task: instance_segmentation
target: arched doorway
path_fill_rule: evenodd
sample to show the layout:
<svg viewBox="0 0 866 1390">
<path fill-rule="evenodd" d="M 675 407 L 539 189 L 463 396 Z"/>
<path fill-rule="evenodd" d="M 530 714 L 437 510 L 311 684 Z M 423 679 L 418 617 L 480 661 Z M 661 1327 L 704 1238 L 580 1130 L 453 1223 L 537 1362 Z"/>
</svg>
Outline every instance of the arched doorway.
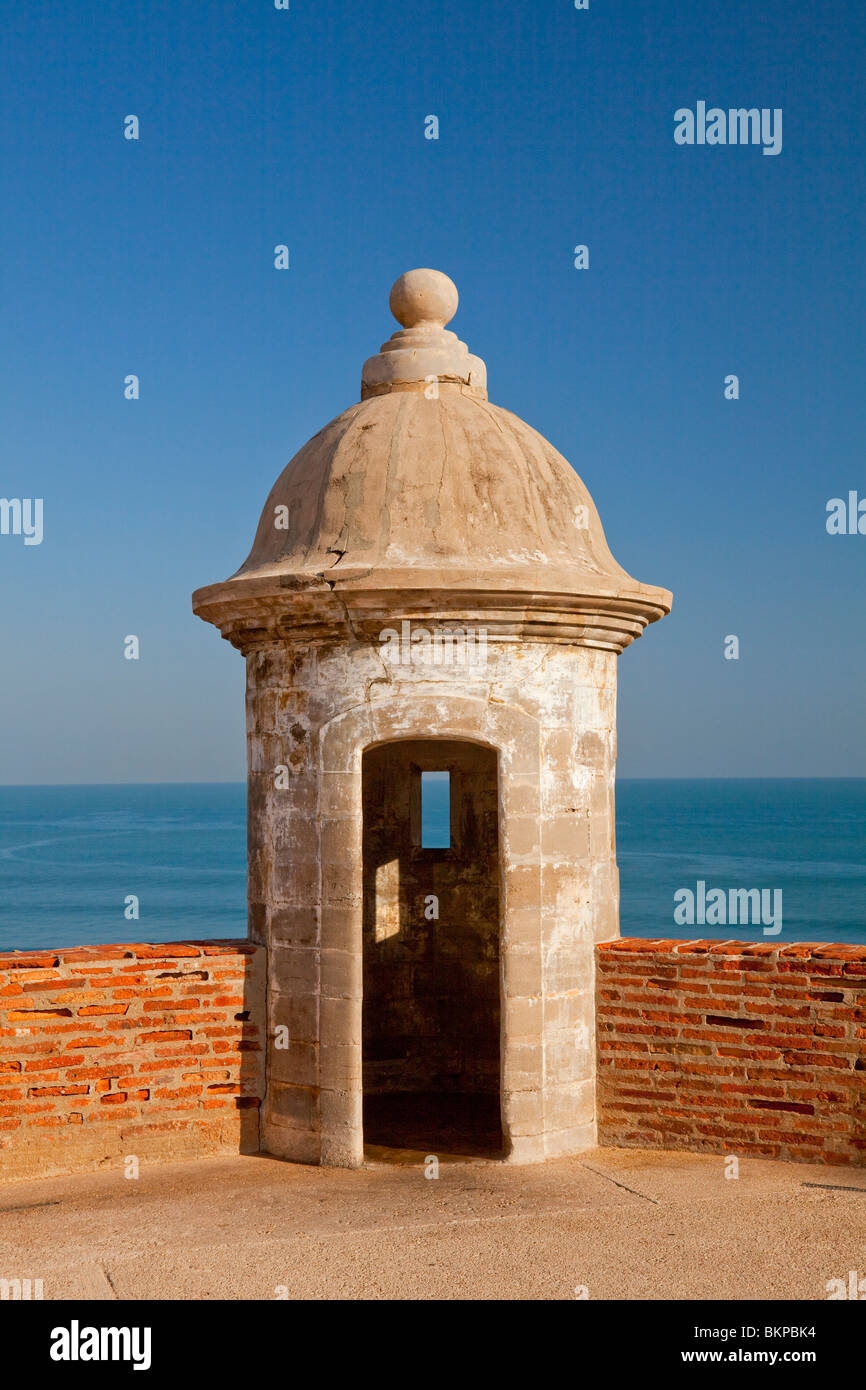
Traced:
<svg viewBox="0 0 866 1390">
<path fill-rule="evenodd" d="M 470 741 L 423 739 L 387 743 L 368 749 L 363 755 L 363 1107 L 365 1144 L 446 1153 L 490 1155 L 501 1153 L 499 800 L 496 751 Z"/>
</svg>

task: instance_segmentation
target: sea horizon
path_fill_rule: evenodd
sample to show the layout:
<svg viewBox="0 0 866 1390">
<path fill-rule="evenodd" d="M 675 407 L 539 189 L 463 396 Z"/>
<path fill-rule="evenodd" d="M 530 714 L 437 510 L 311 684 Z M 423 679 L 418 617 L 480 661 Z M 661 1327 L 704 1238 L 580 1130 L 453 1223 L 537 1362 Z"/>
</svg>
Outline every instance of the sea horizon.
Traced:
<svg viewBox="0 0 866 1390">
<path fill-rule="evenodd" d="M 0 783 L 0 789 L 52 788 L 59 787 L 73 788 L 143 786 L 246 786 L 246 779 L 199 779 L 195 781 L 162 779 L 149 781 L 53 782 Z M 807 782 L 841 781 L 866 782 L 866 776 L 808 776 L 792 775 L 788 776 L 746 777 L 742 776 L 648 777 L 632 776 L 616 777 L 615 786 L 625 782 L 696 782 L 700 781 L 723 782 L 735 781 L 750 782 L 800 781 Z"/>
<path fill-rule="evenodd" d="M 616 782 L 617 861 L 620 875 L 620 932 L 625 937 L 764 941 L 781 945 L 804 941 L 866 943 L 866 777 L 695 778 L 620 778 Z M 0 784 L 0 950 L 40 950 L 124 942 L 246 937 L 246 781 Z M 756 894 L 752 919 L 715 924 L 701 908 L 713 891 L 724 896 L 726 915 L 737 894 Z M 778 903 L 780 924 L 769 915 Z"/>
</svg>

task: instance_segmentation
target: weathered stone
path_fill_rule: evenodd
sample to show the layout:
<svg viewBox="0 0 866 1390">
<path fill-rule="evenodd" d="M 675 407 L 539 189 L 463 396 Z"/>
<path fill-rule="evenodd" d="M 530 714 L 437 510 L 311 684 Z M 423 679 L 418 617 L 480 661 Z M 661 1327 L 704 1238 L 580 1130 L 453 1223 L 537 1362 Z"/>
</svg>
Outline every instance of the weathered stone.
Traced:
<svg viewBox="0 0 866 1390">
<path fill-rule="evenodd" d="M 234 578 L 196 592 L 193 607 L 246 655 L 250 801 L 250 934 L 269 945 L 269 1082 L 262 1115 L 263 1146 L 287 1158 L 355 1166 L 385 1109 L 430 1092 L 462 1114 L 494 1114 L 500 1151 L 519 1163 L 579 1150 L 595 1141 L 594 943 L 618 934 L 614 802 L 616 655 L 670 608 L 671 594 L 633 580 L 613 559 L 589 493 L 569 464 L 535 430 L 487 400 L 485 367 L 445 326 L 457 307 L 457 291 L 446 276 L 424 269 L 400 277 L 390 300 L 402 327 L 363 368 L 362 401 L 325 426 L 284 469 L 265 505 L 251 554 Z M 448 772 L 450 790 L 450 848 L 436 850 L 422 844 L 421 784 L 424 771 Z M 275 1029 L 288 1027 L 289 1051 L 276 1050 Z M 410 1128 L 424 1121 L 420 1098 Z"/>
</svg>

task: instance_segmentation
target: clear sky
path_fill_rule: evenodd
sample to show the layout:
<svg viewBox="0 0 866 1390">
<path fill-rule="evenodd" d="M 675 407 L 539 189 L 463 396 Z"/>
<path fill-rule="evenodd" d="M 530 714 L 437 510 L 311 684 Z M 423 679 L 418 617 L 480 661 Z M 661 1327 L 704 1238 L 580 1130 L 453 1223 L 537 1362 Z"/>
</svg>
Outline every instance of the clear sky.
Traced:
<svg viewBox="0 0 866 1390">
<path fill-rule="evenodd" d="M 861 0 L 795 5 L 789 0 L 595 0 L 579 12 L 570 0 L 292 2 L 287 12 L 267 0 L 5 1 L 0 110 L 3 497 L 45 499 L 42 545 L 0 534 L 0 780 L 9 783 L 240 779 L 244 776 L 243 659 L 190 612 L 190 591 L 231 574 L 246 556 L 268 489 L 291 455 L 324 424 L 358 398 L 361 364 L 395 328 L 386 300 L 395 276 L 416 265 L 444 269 L 459 285 L 462 306 L 451 326 L 487 364 L 491 399 L 523 416 L 571 460 L 595 497 L 614 555 L 635 577 L 674 590 L 675 610 L 620 658 L 620 776 L 846 776 L 866 774 L 866 535 L 828 536 L 827 500 L 866 490 L 864 459 L 864 17 Z M 783 147 L 676 145 L 673 113 L 697 105 L 783 109 Z M 290 270 L 274 270 L 274 245 L 290 246 Z M 140 661 L 124 660 L 125 635 L 140 637 Z M 124 377 L 140 376 L 140 400 L 124 400 Z M 740 660 L 723 659 L 726 635 L 739 636 Z M 589 269 L 574 269 L 574 245 L 589 246 Z M 124 117 L 139 117 L 140 140 L 124 139 Z M 739 376 L 740 399 L 724 399 L 725 376 Z M 429 114 L 439 117 L 439 140 L 423 135 Z"/>
</svg>

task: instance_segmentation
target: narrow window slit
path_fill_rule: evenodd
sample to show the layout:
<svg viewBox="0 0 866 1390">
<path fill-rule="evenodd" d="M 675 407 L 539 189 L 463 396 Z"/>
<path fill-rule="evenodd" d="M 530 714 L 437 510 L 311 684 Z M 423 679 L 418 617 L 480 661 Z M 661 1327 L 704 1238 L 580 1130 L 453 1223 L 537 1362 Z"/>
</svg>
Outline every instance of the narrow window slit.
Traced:
<svg viewBox="0 0 866 1390">
<path fill-rule="evenodd" d="M 446 771 L 421 771 L 421 849 L 451 849 L 451 837 L 450 773 Z"/>
</svg>

